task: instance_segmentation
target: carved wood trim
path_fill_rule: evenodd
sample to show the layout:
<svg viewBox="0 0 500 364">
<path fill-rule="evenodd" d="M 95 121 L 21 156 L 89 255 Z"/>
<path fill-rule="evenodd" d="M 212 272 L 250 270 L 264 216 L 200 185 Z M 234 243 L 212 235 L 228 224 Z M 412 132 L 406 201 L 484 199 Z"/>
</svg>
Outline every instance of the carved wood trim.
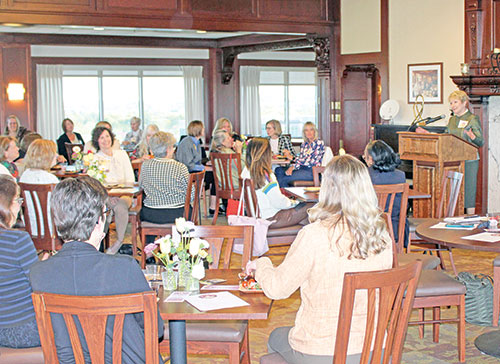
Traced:
<svg viewBox="0 0 500 364">
<path fill-rule="evenodd" d="M 347 65 L 344 70 L 342 74 L 343 78 L 347 77 L 349 72 L 361 72 L 365 73 L 366 78 L 373 78 L 373 75 L 374 77 L 376 71 L 378 71 L 377 67 L 373 64 L 368 64 L 366 65 Z"/>
</svg>

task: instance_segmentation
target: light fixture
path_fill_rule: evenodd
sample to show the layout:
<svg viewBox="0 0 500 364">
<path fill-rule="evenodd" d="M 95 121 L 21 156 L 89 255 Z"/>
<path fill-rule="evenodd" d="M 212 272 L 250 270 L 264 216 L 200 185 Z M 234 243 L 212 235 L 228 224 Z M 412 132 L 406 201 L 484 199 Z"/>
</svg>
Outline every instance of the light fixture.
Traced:
<svg viewBox="0 0 500 364">
<path fill-rule="evenodd" d="M 197 30 L 196 33 L 200 34 L 204 34 L 208 32 L 205 30 Z"/>
<path fill-rule="evenodd" d="M 24 100 L 25 89 L 23 84 L 21 83 L 9 83 L 7 88 L 8 100 L 11 101 L 20 101 Z"/>
</svg>

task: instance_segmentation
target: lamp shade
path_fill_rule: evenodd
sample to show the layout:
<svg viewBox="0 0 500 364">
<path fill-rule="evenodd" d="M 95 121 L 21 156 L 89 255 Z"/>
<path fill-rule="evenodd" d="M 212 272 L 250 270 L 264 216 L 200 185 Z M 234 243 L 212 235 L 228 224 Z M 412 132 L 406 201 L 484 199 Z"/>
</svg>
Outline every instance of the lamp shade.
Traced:
<svg viewBox="0 0 500 364">
<path fill-rule="evenodd" d="M 9 83 L 7 88 L 8 100 L 11 101 L 15 101 L 24 100 L 25 89 L 23 84 L 21 83 Z"/>
</svg>

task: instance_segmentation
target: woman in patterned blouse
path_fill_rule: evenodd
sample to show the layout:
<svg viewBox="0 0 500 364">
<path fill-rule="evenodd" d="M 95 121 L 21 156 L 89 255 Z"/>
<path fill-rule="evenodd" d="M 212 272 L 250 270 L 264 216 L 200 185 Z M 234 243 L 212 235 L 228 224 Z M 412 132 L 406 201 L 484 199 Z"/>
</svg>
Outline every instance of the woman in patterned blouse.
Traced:
<svg viewBox="0 0 500 364">
<path fill-rule="evenodd" d="M 312 167 L 316 166 L 320 166 L 325 152 L 325 146 L 323 141 L 318 139 L 318 132 L 316 126 L 311 122 L 306 122 L 303 127 L 303 137 L 304 141 L 301 145 L 299 156 L 295 160 L 294 164 L 289 167 L 278 167 L 275 172 L 278 182 L 281 187 L 290 187 L 291 182 L 299 180 L 304 181 L 302 180 L 312 181 L 313 179 Z"/>
<path fill-rule="evenodd" d="M 291 142 L 291 138 L 282 134 L 282 130 L 281 125 L 279 121 L 274 119 L 266 122 L 266 131 L 268 135 L 273 155 L 279 155 L 284 156 L 291 161 L 295 157 Z"/>
<path fill-rule="evenodd" d="M 19 178 L 19 172 L 17 167 L 14 162 L 19 156 L 19 149 L 16 143 L 16 139 L 14 137 L 6 136 L 2 136 L 0 139 L 0 165 L 1 163 L 18 182 Z"/>
</svg>

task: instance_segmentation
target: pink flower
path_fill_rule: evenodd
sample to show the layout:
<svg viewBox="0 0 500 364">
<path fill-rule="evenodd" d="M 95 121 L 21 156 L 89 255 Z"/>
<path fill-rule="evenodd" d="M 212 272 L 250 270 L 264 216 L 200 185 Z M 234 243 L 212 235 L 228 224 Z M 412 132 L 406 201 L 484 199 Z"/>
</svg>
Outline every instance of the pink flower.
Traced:
<svg viewBox="0 0 500 364">
<path fill-rule="evenodd" d="M 157 244 L 153 243 L 149 243 L 151 244 L 146 245 L 144 249 L 144 253 L 146 253 L 146 255 L 152 255 L 153 251 L 157 248 Z"/>
</svg>

